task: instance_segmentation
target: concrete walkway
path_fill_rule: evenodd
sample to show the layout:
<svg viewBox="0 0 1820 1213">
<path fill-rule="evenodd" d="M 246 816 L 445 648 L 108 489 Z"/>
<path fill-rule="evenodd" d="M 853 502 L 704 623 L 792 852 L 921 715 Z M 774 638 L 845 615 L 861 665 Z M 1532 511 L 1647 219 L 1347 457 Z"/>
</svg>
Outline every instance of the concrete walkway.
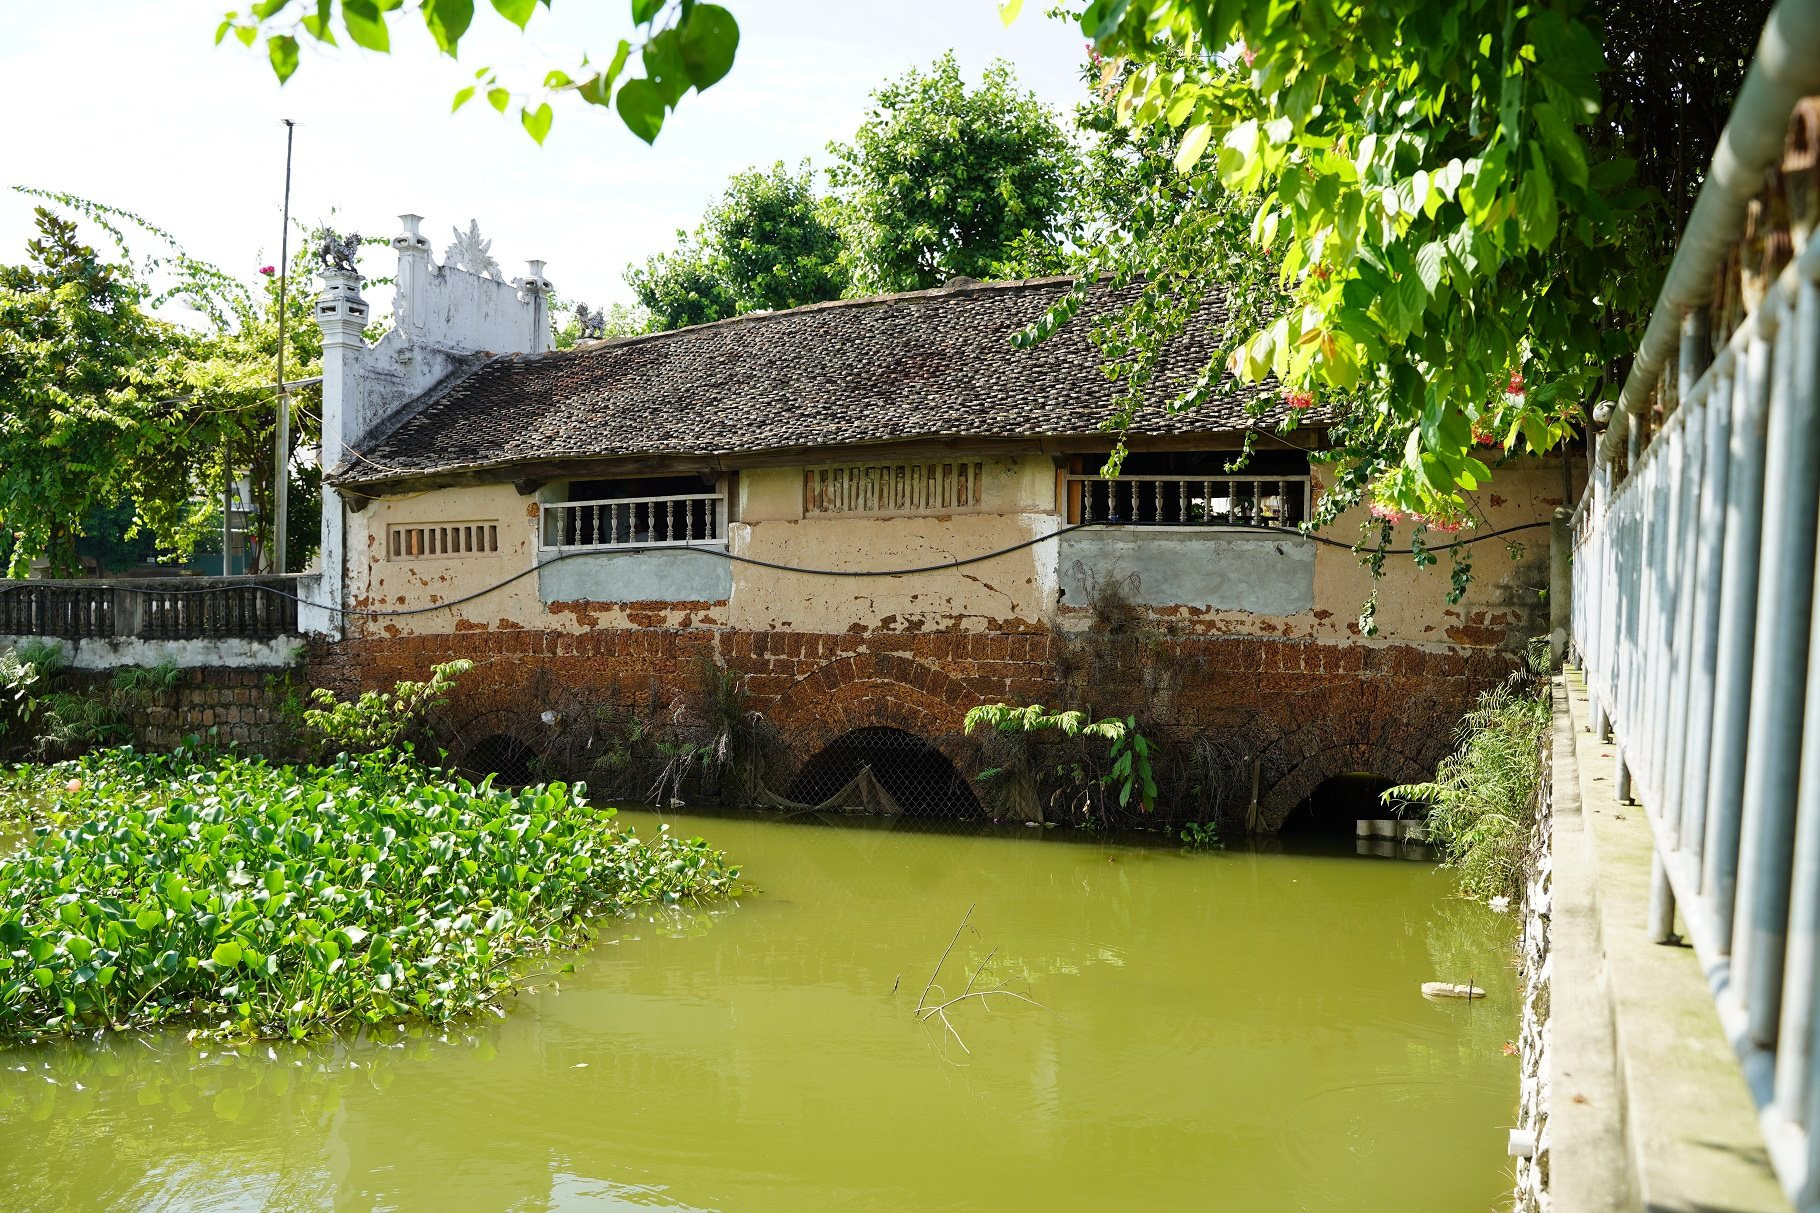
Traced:
<svg viewBox="0 0 1820 1213">
<path fill-rule="evenodd" d="M 1789 1209 L 1769 1165 L 1752 1102 L 1712 1005 L 1707 983 L 1691 947 L 1650 944 L 1645 927 L 1651 862 L 1650 827 L 1640 806 L 1616 801 L 1614 747 L 1593 737 L 1584 682 L 1572 671 L 1555 688 L 1552 947 L 1549 1154 L 1551 1205 L 1562 1213 L 1626 1210 L 1750 1213 Z"/>
</svg>

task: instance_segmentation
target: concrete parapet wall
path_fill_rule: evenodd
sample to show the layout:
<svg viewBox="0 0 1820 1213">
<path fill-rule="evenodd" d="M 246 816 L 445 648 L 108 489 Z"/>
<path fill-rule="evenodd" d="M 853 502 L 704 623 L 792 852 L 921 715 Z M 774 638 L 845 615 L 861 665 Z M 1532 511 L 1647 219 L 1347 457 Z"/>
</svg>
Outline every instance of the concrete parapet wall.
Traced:
<svg viewBox="0 0 1820 1213">
<path fill-rule="evenodd" d="M 1243 611 L 1266 617 L 1285 617 L 1314 610 L 1316 543 L 1298 536 L 1277 533 L 1233 531 L 1211 534 L 1195 529 L 1074 531 L 1058 539 L 1058 561 L 1063 603 L 1082 604 L 1093 595 L 1088 580 L 1094 570 L 1115 570 L 1114 575 L 1130 578 L 1132 600 L 1149 607 L 1192 603 L 1208 611 Z"/>
<path fill-rule="evenodd" d="M 1532 866 L 1525 888 L 1519 958 L 1523 984 L 1523 1003 L 1519 1032 L 1520 1084 L 1517 1122 L 1511 1138 L 1517 1161 L 1514 1206 L 1517 1213 L 1545 1213 L 1553 1207 L 1549 1187 L 1551 1034 L 1549 1025 L 1553 968 L 1550 930 L 1553 911 L 1553 829 L 1556 743 L 1552 738 L 1547 752 L 1538 756 L 1542 776 L 1536 820 L 1532 831 L 1530 850 Z M 1566 724 L 1560 705 L 1556 706 L 1556 733 Z M 1560 742 L 1571 750 L 1571 735 Z"/>
<path fill-rule="evenodd" d="M 267 639 L 217 638 L 173 640 L 130 637 L 92 637 L 75 639 L 0 635 L 0 650 L 31 644 L 51 644 L 62 652 L 71 670 L 105 672 L 125 668 L 170 665 L 183 669 L 216 669 L 220 670 L 283 669 L 298 665 L 307 647 L 296 637 L 280 637 Z"/>
</svg>

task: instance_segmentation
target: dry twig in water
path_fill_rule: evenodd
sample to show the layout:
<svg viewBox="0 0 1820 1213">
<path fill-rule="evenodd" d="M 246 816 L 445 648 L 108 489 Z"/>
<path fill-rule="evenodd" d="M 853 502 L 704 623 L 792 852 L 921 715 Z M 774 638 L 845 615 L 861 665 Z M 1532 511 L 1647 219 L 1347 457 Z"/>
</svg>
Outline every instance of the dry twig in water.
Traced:
<svg viewBox="0 0 1820 1213">
<path fill-rule="evenodd" d="M 974 907 L 970 906 L 955 931 L 924 988 L 913 1011 L 918 1022 L 925 1023 L 932 1018 L 938 1019 L 947 1035 L 951 1037 L 968 1056 L 972 1053 L 946 1013 L 949 1009 L 967 1000 L 978 999 L 983 1007 L 990 1013 L 990 998 L 1000 996 L 1050 1011 L 1046 1005 L 1026 995 L 1010 989 L 1002 981 L 989 988 L 975 988 L 998 951 L 995 946 L 974 969 L 960 995 L 946 999 L 944 989 L 938 985 L 938 978 L 963 930 L 967 930 Z M 928 1000 L 931 990 L 939 990 L 942 1001 L 932 1004 Z"/>
</svg>

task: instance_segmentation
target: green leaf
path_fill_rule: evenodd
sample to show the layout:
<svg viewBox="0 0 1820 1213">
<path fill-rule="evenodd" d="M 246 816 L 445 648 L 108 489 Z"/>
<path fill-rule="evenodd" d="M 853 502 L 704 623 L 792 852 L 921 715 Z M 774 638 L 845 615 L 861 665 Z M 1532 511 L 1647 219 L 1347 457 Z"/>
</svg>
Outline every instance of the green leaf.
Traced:
<svg viewBox="0 0 1820 1213">
<path fill-rule="evenodd" d="M 511 94 L 509 90 L 499 87 L 489 88 L 486 94 L 487 101 L 499 112 L 503 114 L 510 104 Z"/>
<path fill-rule="evenodd" d="M 1002 24 L 1008 27 L 1016 21 L 1021 11 L 1023 0 L 1004 0 L 997 7 Z"/>
<path fill-rule="evenodd" d="M 534 141 L 541 145 L 550 130 L 553 119 L 553 112 L 549 103 L 541 103 L 535 111 L 521 107 L 521 122 Z"/>
<path fill-rule="evenodd" d="M 732 13 L 724 7 L 713 4 L 696 4 L 688 13 L 678 29 L 680 58 L 697 92 L 704 91 L 723 78 L 733 65 L 739 41 L 739 27 Z"/>
<path fill-rule="evenodd" d="M 1422 246 L 1417 252 L 1415 260 L 1417 273 L 1428 293 L 1432 295 L 1437 291 L 1444 277 L 1444 249 L 1439 241 L 1430 241 Z"/>
<path fill-rule="evenodd" d="M 389 34 L 382 11 L 375 0 L 343 0 L 342 7 L 343 23 L 353 41 L 363 48 L 382 53 L 389 53 Z"/>
<path fill-rule="evenodd" d="M 154 909 L 147 909 L 139 912 L 134 919 L 135 925 L 142 931 L 150 931 L 162 925 L 166 919 L 163 913 Z"/>
<path fill-rule="evenodd" d="M 633 23 L 637 25 L 643 25 L 648 23 L 656 17 L 663 7 L 664 0 L 631 0 L 631 14 Z"/>
<path fill-rule="evenodd" d="M 607 105 L 611 99 L 614 85 L 628 60 L 632 45 L 626 40 L 621 40 L 614 57 L 608 67 L 580 85 L 578 91 L 584 100 L 593 105 Z"/>
<path fill-rule="evenodd" d="M 457 55 L 459 41 L 471 24 L 474 10 L 473 0 L 422 0 L 422 12 L 426 25 L 442 51 L 452 57 Z"/>
<path fill-rule="evenodd" d="M 476 90 L 475 86 L 469 85 L 455 92 L 451 108 L 451 112 L 457 111 L 475 95 Z"/>
<path fill-rule="evenodd" d="M 691 86 L 692 82 L 681 53 L 679 32 L 673 28 L 661 32 L 646 43 L 641 54 L 648 82 L 653 86 L 666 109 L 675 105 Z"/>
<path fill-rule="evenodd" d="M 1558 209 L 1553 185 L 1540 151 L 1532 145 L 1530 171 L 1524 173 L 1518 188 L 1517 201 L 1519 223 L 1525 239 L 1533 248 L 1542 249 L 1553 243 L 1558 230 Z"/>
<path fill-rule="evenodd" d="M 657 90 L 648 80 L 634 79 L 624 83 L 616 97 L 616 108 L 626 126 L 636 135 L 647 143 L 653 143 L 663 124 L 667 108 Z"/>
<path fill-rule="evenodd" d="M 267 39 L 268 55 L 273 69 L 281 84 L 287 81 L 296 70 L 299 64 L 299 47 L 296 39 L 288 35 L 275 35 Z"/>
<path fill-rule="evenodd" d="M 1174 157 L 1174 165 L 1178 172 L 1186 172 L 1198 162 L 1209 144 L 1213 133 L 1212 122 L 1202 121 L 1189 128 L 1185 133 Z"/>
<path fill-rule="evenodd" d="M 325 13 L 310 13 L 302 16 L 301 23 L 306 31 L 317 40 L 332 46 L 338 45 L 331 26 Z"/>
<path fill-rule="evenodd" d="M 1543 103 L 1536 106 L 1534 111 L 1541 137 L 1550 157 L 1560 169 L 1564 178 L 1574 185 L 1584 188 L 1588 185 L 1589 175 L 1584 146 L 1568 120 L 1551 103 Z"/>
<path fill-rule="evenodd" d="M 528 23 L 535 10 L 537 0 L 491 0 L 493 6 L 497 12 L 522 30 Z"/>
<path fill-rule="evenodd" d="M 211 954 L 211 958 L 217 966 L 226 969 L 238 965 L 243 955 L 243 949 L 237 942 L 227 941 L 215 946 Z"/>
</svg>

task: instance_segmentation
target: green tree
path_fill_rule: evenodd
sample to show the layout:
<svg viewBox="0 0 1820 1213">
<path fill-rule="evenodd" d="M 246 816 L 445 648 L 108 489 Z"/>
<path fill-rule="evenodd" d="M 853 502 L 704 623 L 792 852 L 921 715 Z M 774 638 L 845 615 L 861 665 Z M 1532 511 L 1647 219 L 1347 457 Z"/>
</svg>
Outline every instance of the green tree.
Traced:
<svg viewBox="0 0 1820 1213">
<path fill-rule="evenodd" d="M 510 88 L 491 68 L 481 67 L 453 97 L 454 110 L 481 94 L 501 114 L 515 107 L 525 131 L 541 145 L 553 123 L 552 100 L 571 93 L 590 105 L 613 106 L 628 129 L 648 143 L 654 141 L 666 118 L 689 91 L 703 92 L 724 77 L 733 65 L 739 41 L 738 22 L 725 7 L 692 0 L 630 0 L 631 23 L 643 34 L 638 46 L 622 38 L 602 67 L 583 52 L 578 66 L 549 68 L 539 87 Z M 304 46 L 338 46 L 337 29 L 359 48 L 383 54 L 391 50 L 390 16 L 403 8 L 404 0 L 259 0 L 246 10 L 226 12 L 215 32 L 217 45 L 231 35 L 249 49 L 261 45 L 281 85 L 300 68 Z M 475 0 L 418 0 L 415 8 L 436 47 L 454 60 L 475 16 Z M 524 31 L 540 4 L 548 9 L 554 0 L 491 0 L 497 16 Z M 628 71 L 635 49 L 643 75 Z"/>
<path fill-rule="evenodd" d="M 1000 60 L 989 66 L 978 89 L 968 90 L 952 52 L 937 60 L 927 73 L 915 70 L 875 91 L 865 120 L 852 143 L 829 146 L 837 161 L 830 174 L 851 209 L 850 240 L 860 289 L 892 291 L 933 287 L 954 276 L 989 278 L 1059 267 L 1069 234 L 1073 186 L 1079 175 L 1079 159 L 1057 115 L 1028 92 L 1020 91 L 1010 64 Z"/>
<path fill-rule="evenodd" d="M 23 576 L 35 559 L 47 558 L 56 573 L 76 571 L 75 541 L 84 515 L 114 502 L 128 479 L 129 464 L 146 448 L 155 407 L 138 388 L 143 363 L 156 356 L 168 332 L 143 312 L 143 291 L 122 266 L 106 263 L 78 239 L 75 224 L 40 206 L 34 214 L 38 237 L 30 242 L 25 264 L 0 267 L 0 547 L 10 576 Z"/>
<path fill-rule="evenodd" d="M 675 249 L 649 257 L 643 266 L 629 266 L 624 277 L 649 317 L 652 331 L 662 331 L 725 318 L 738 313 L 737 303 L 715 257 L 699 231 L 694 236 L 679 229 Z"/>
<path fill-rule="evenodd" d="M 758 310 L 778 310 L 841 297 L 852 279 L 841 238 L 838 203 L 815 193 L 811 168 L 805 163 L 793 172 L 779 161 L 769 170 L 752 169 L 735 175 L 693 235 L 679 232 L 676 249 L 650 257 L 643 266 L 629 268 L 625 277 L 650 315 L 653 329 L 668 329 Z"/>
<path fill-rule="evenodd" d="M 843 254 L 839 204 L 815 193 L 813 172 L 806 161 L 793 173 L 780 160 L 767 172 L 756 168 L 734 175 L 721 199 L 708 209 L 703 223 L 740 311 L 777 310 L 839 298 L 851 283 L 851 273 Z"/>
<path fill-rule="evenodd" d="M 123 496 L 131 499 L 134 514 L 122 537 L 150 534 L 161 554 L 185 560 L 220 531 L 223 483 L 247 472 L 261 508 L 251 538 L 261 544 L 271 520 L 272 447 L 277 404 L 275 378 L 280 290 L 276 267 L 265 267 L 261 287 L 251 289 L 229 272 L 189 255 L 171 233 L 136 214 L 71 195 L 24 190 L 93 225 L 109 236 L 121 259 L 106 266 L 111 281 L 135 311 L 110 306 L 109 315 L 134 316 L 142 336 L 129 356 L 94 366 L 95 381 L 120 403 L 107 417 L 106 463 L 86 460 L 93 500 L 33 494 L 25 505 L 46 512 L 60 533 L 83 534 L 92 520 L 114 525 L 111 507 Z M 301 246 L 291 259 L 286 307 L 286 376 L 293 383 L 315 377 L 320 368 L 320 332 L 314 324 L 310 253 Z M 294 540 L 287 551 L 293 572 L 314 551 L 320 508 L 319 469 L 293 458 L 288 491 Z M 319 391 L 312 385 L 293 390 L 292 453 L 318 440 Z M 108 347 L 85 339 L 79 313 L 46 317 L 39 329 L 99 357 Z M 148 319 L 147 309 L 180 302 L 196 315 L 195 327 Z M 75 232 L 72 221 L 40 208 L 60 229 Z M 27 561 L 50 550 L 32 544 Z M 60 568 L 71 568 L 67 557 L 54 557 Z M 136 256 L 138 245 L 154 251 Z"/>
<path fill-rule="evenodd" d="M 1266 0 L 1093 0 L 1078 17 L 1103 60 L 1101 80 L 1127 127 L 1167 146 L 1179 174 L 1172 206 L 1138 210 L 1093 266 L 1126 277 L 1212 277 L 1242 254 L 1270 265 L 1273 281 L 1243 275 L 1233 306 L 1249 323 L 1179 404 L 1191 405 L 1230 369 L 1248 381 L 1274 375 L 1296 404 L 1321 400 L 1337 407 L 1355 495 L 1368 492 L 1385 506 L 1458 521 L 1468 493 L 1488 479 L 1487 446 L 1545 452 L 1572 434 L 1585 407 L 1618 389 L 1617 366 L 1633 347 L 1696 180 L 1684 167 L 1705 162 L 1768 6 L 1757 0 L 1716 19 L 1712 4 L 1627 1 L 1494 4 L 1486 0 L 1321 0 L 1290 6 Z M 1153 364 L 1168 327 L 1131 327 L 1133 365 Z"/>
<path fill-rule="evenodd" d="M 223 320 L 201 331 L 181 330 L 157 367 L 159 389 L 169 400 L 159 422 L 164 437 L 135 461 L 130 482 L 140 523 L 157 537 L 161 552 L 185 559 L 220 530 L 224 483 L 244 472 L 261 507 L 251 523 L 250 538 L 263 549 L 270 540 L 274 434 L 278 403 L 275 380 L 278 345 L 279 287 L 276 275 L 268 275 L 257 290 L 234 292 L 222 301 Z M 313 384 L 293 389 L 288 499 L 287 571 L 300 571 L 319 543 L 320 471 L 296 459 L 297 452 L 320 441 L 320 387 Z M 285 304 L 285 374 L 289 383 L 317 378 L 321 367 L 321 333 L 313 319 L 312 258 L 306 247 L 292 254 Z"/>
</svg>

